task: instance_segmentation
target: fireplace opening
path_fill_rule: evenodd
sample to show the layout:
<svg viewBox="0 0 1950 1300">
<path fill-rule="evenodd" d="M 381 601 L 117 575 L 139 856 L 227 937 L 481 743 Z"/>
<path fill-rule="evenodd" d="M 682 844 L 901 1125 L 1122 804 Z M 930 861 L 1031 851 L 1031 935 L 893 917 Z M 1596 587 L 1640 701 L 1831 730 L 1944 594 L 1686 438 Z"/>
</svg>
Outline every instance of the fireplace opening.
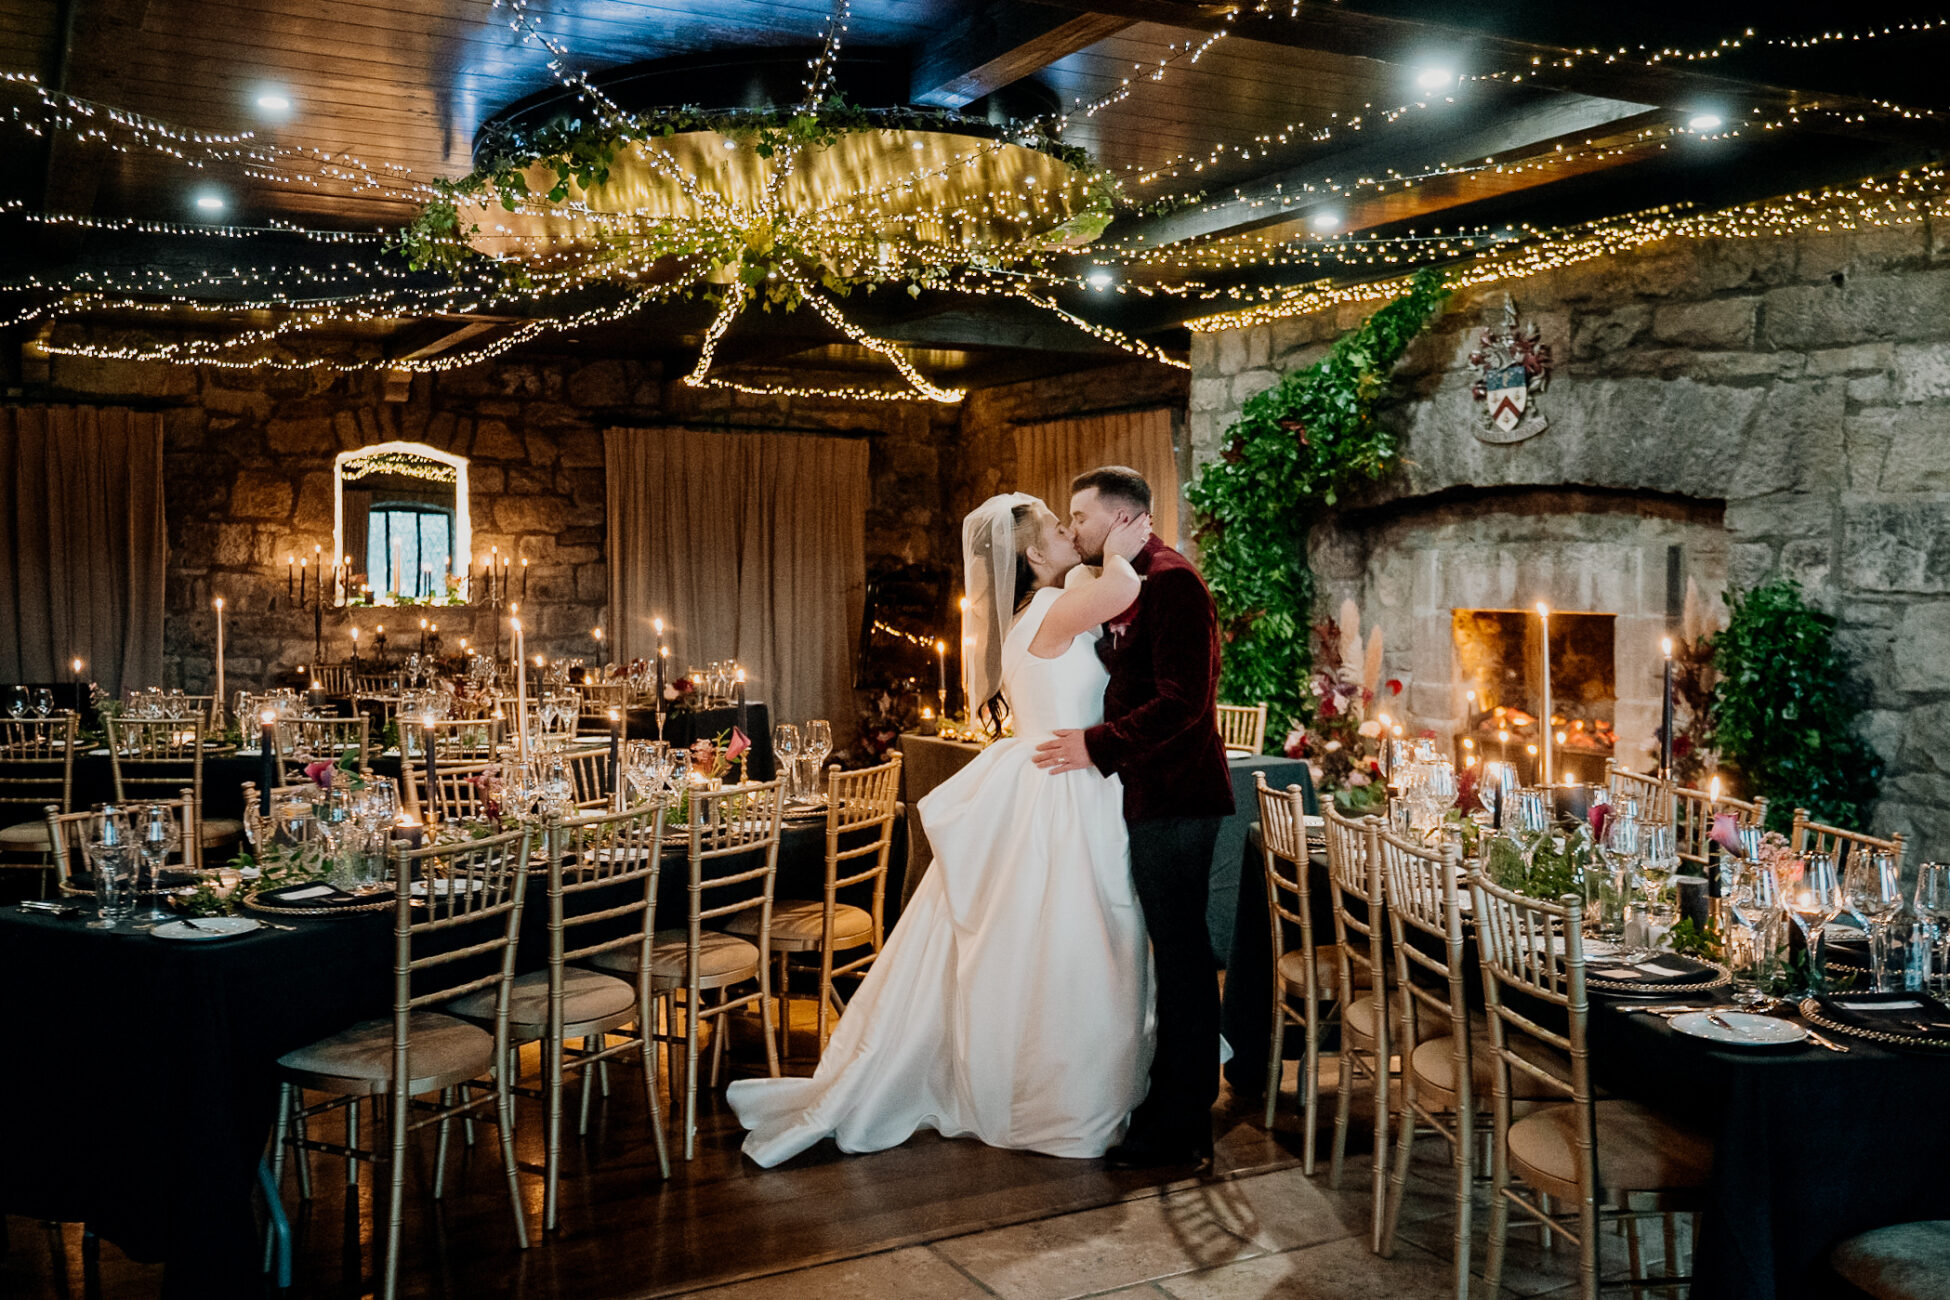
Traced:
<svg viewBox="0 0 1950 1300">
<path fill-rule="evenodd" d="M 1539 712 L 1542 708 L 1544 679 L 1538 631 L 1540 617 L 1534 610 L 1454 609 L 1453 630 L 1459 679 L 1467 688 L 1465 725 L 1457 738 L 1457 762 L 1466 764 L 1472 757 L 1509 759 L 1527 784 L 1541 777 Z M 1614 614 L 1551 612 L 1549 641 L 1552 726 L 1559 737 L 1552 762 L 1554 780 L 1603 781 L 1605 764 L 1614 754 L 1617 699 Z"/>
</svg>

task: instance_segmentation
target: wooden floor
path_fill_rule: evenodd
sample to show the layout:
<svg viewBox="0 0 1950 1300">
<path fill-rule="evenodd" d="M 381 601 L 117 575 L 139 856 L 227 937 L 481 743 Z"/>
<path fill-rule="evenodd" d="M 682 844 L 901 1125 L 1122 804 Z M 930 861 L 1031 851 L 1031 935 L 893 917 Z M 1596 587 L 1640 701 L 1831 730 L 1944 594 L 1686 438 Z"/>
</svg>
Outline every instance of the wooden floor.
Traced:
<svg viewBox="0 0 1950 1300">
<path fill-rule="evenodd" d="M 633 1067 L 611 1064 L 612 1098 L 595 1106 L 587 1141 L 571 1144 L 565 1162 L 560 1230 L 541 1235 L 540 1104 L 523 1101 L 518 1124 L 519 1157 L 534 1168 L 522 1178 L 534 1246 L 518 1252 L 492 1130 L 470 1151 L 455 1147 L 444 1205 L 430 1200 L 430 1141 L 410 1168 L 401 1294 L 414 1297 L 514 1296 L 515 1300 L 597 1299 L 669 1295 L 1154 1195 L 1164 1176 L 1107 1170 L 1102 1163 L 1012 1153 L 923 1134 L 891 1152 L 846 1157 L 827 1143 L 775 1170 L 759 1169 L 739 1155 L 741 1132 L 717 1093 L 703 1103 L 697 1159 L 676 1165 L 669 1184 L 658 1179 L 640 1081 Z M 349 1197 L 342 1164 L 315 1156 L 315 1200 L 303 1204 L 288 1173 L 285 1194 L 297 1240 L 293 1297 L 354 1297 L 371 1293 L 372 1171 Z M 7 1221 L 9 1250 L 0 1261 L 0 1296 L 27 1299 L 86 1295 L 79 1225 L 57 1229 L 17 1218 Z M 1254 1106 L 1221 1101 L 1217 1177 L 1288 1167 L 1297 1162 L 1297 1133 L 1267 1137 Z M 126 1261 L 110 1244 L 101 1250 L 100 1295 L 137 1298 L 160 1295 L 160 1268 Z M 1283 1129 L 1293 1124 L 1289 1100 Z"/>
</svg>

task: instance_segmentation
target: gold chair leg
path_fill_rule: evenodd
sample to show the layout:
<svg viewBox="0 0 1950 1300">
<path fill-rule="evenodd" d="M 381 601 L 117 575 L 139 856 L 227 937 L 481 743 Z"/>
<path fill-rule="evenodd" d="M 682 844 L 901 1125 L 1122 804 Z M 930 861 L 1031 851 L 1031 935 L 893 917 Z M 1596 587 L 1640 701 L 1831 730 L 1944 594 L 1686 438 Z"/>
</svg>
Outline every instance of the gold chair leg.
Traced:
<svg viewBox="0 0 1950 1300">
<path fill-rule="evenodd" d="M 1352 1082 L 1359 1051 L 1350 1047 L 1344 1026 L 1341 1045 L 1337 1055 L 1336 1123 L 1330 1154 L 1329 1187 L 1338 1189 L 1344 1164 L 1346 1145 L 1351 1116 Z"/>
<path fill-rule="evenodd" d="M 1275 1129 L 1276 1113 L 1283 1067 L 1283 1057 L 1286 1016 L 1282 998 L 1276 998 L 1273 1013 L 1273 1023 L 1269 1041 L 1266 1083 L 1266 1101 L 1264 1124 L 1269 1134 Z M 1309 1166 L 1305 1171 L 1310 1176 L 1312 1171 Z"/>
<path fill-rule="evenodd" d="M 396 1295 L 403 1212 L 406 1154 L 410 1104 L 410 1097 L 405 1093 L 406 1081 L 396 1079 L 389 1109 L 390 1139 L 388 1216 L 379 1300 L 394 1300 Z"/>
<path fill-rule="evenodd" d="M 728 1014 L 721 1011 L 712 1017 L 711 1046 L 712 1059 L 708 1087 L 714 1092 L 720 1085 L 722 1067 L 725 1056 L 730 1022 Z M 720 990 L 718 1001 L 720 1009 L 728 999 L 728 991 Z"/>
<path fill-rule="evenodd" d="M 773 1006 L 769 964 L 762 961 L 759 965 L 759 973 L 761 984 L 759 1002 L 763 1032 L 767 1050 L 769 1075 L 776 1079 L 782 1075 L 780 1054 L 774 1041 Z"/>
<path fill-rule="evenodd" d="M 448 1162 L 451 1119 L 443 1116 L 435 1127 L 437 1133 L 433 1187 L 433 1199 L 439 1202 L 444 1196 L 444 1186 Z M 453 1107 L 456 1089 L 450 1087 L 440 1091 L 439 1104 L 443 1111 Z"/>
<path fill-rule="evenodd" d="M 519 1249 L 526 1250 L 529 1244 L 514 1148 L 515 1100 L 512 1088 L 513 1082 L 505 1071 L 496 1070 L 495 1077 L 499 1139 Z"/>
<path fill-rule="evenodd" d="M 580 1096 L 578 1130 L 579 1136 L 586 1136 L 588 1127 L 594 1067 L 586 1061 L 580 1068 Z M 582 1040 L 582 1050 L 586 1057 L 591 1051 L 591 1039 L 585 1036 Z"/>
<path fill-rule="evenodd" d="M 1488 1223 L 1484 1277 L 1484 1293 L 1491 1297 L 1498 1297 L 1506 1250 L 1509 1219 L 1509 1203 L 1503 1192 L 1508 1184 L 1507 1156 L 1504 1149 L 1503 1132 L 1494 1133 L 1491 1154 L 1490 1218 Z"/>
<path fill-rule="evenodd" d="M 1303 1170 L 1306 1177 L 1313 1177 L 1317 1168 L 1319 1097 L 1320 1027 L 1318 1009 L 1311 1002 L 1305 1009 L 1302 1025 L 1304 1040 L 1301 1077 L 1297 1091 L 1300 1095 L 1303 1129 Z"/>
<path fill-rule="evenodd" d="M 1475 1164 L 1474 1157 L 1474 1101 L 1470 1105 L 1459 1107 L 1455 1118 L 1456 1140 L 1452 1149 L 1452 1161 L 1456 1178 L 1455 1225 L 1452 1246 L 1454 1300 L 1468 1300 L 1472 1241 L 1471 1237 Z"/>
<path fill-rule="evenodd" d="M 359 1130 L 359 1101 L 354 1098 L 348 1101 L 345 1114 L 345 1145 L 350 1149 L 357 1149 Z M 345 1162 L 348 1187 L 357 1188 L 359 1180 L 359 1160 L 348 1155 Z"/>
<path fill-rule="evenodd" d="M 294 1095 L 293 1125 L 298 1142 L 294 1158 L 297 1169 L 301 1200 L 310 1201 L 313 1197 L 310 1151 L 301 1144 L 308 1139 L 307 1121 L 303 1115 L 304 1097 L 302 1090 L 298 1088 Z"/>
<path fill-rule="evenodd" d="M 1396 1138 L 1393 1167 L 1383 1201 L 1376 1250 L 1383 1258 L 1392 1258 L 1414 1139 L 1417 1127 L 1415 1113 L 1412 1107 L 1412 1089 L 1405 1074 L 1403 1085 L 1402 1111 Z"/>
<path fill-rule="evenodd" d="M 1663 1229 L 1665 1257 L 1662 1271 L 1666 1277 L 1677 1277 L 1681 1275 L 1678 1263 L 1678 1245 L 1675 1216 L 1669 1212 L 1661 1215 Z M 1667 1289 L 1668 1300 L 1679 1300 L 1679 1288 L 1675 1286 Z"/>
<path fill-rule="evenodd" d="M 544 1232 L 551 1232 L 556 1229 L 558 1218 L 558 1188 L 563 1098 L 566 1041 L 552 1035 L 543 1042 L 549 1059 L 544 1063 L 546 1098 Z"/>
<path fill-rule="evenodd" d="M 696 1102 L 699 1060 L 699 1017 L 701 990 L 692 982 L 686 986 L 685 1025 L 685 1044 L 684 1157 L 687 1162 L 694 1159 L 696 1130 Z M 769 1048 L 770 1024 L 766 1027 Z"/>
<path fill-rule="evenodd" d="M 639 1006 L 639 1028 L 641 1032 L 642 1070 L 651 1127 L 658 1155 L 661 1177 L 667 1181 L 670 1177 L 670 1161 L 657 1080 L 657 1046 L 654 1034 L 655 1024 L 655 998 L 643 998 Z"/>
</svg>

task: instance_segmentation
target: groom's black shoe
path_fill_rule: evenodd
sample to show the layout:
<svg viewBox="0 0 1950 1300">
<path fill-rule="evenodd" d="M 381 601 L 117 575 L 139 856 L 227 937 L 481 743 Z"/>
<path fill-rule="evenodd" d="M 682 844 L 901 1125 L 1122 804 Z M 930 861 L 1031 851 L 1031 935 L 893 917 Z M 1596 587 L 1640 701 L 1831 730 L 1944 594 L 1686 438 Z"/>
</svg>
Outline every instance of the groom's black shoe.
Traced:
<svg viewBox="0 0 1950 1300">
<path fill-rule="evenodd" d="M 1128 1138 L 1107 1150 L 1104 1157 L 1107 1166 L 1114 1169 L 1156 1169 L 1183 1166 L 1199 1176 L 1209 1175 L 1213 1167 L 1214 1153 L 1209 1140 L 1202 1143 L 1194 1141 L 1171 1142 L 1140 1137 Z"/>
</svg>

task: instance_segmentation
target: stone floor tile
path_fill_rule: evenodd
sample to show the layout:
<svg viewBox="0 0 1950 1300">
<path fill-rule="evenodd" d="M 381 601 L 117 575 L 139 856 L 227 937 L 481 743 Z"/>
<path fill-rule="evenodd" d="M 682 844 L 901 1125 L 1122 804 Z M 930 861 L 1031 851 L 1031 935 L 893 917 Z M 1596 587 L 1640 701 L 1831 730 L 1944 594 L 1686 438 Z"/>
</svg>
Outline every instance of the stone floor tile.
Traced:
<svg viewBox="0 0 1950 1300">
<path fill-rule="evenodd" d="M 1348 1239 L 1237 1262 L 1161 1280 L 1160 1287 L 1176 1300 L 1438 1300 L 1449 1293 L 1448 1262 L 1412 1245 L 1402 1244 L 1392 1259 L 1382 1259 L 1370 1253 L 1365 1240 Z"/>
<path fill-rule="evenodd" d="M 982 1300 L 991 1294 L 929 1248 L 912 1247 L 764 1277 L 686 1294 L 686 1300 L 858 1300 L 862 1297 L 899 1296 L 906 1300 Z"/>
</svg>

